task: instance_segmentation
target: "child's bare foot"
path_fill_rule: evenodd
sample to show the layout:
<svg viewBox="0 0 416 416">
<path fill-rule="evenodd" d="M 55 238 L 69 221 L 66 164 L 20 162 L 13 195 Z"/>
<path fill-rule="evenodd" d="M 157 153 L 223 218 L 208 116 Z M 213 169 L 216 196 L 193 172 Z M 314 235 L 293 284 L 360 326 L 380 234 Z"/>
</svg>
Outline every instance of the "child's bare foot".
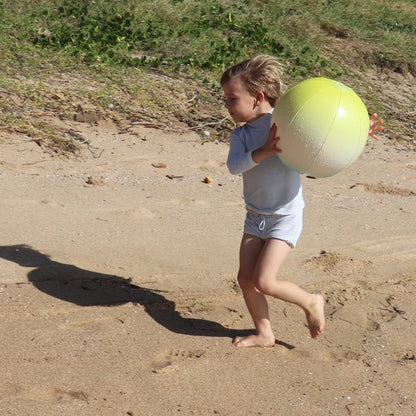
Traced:
<svg viewBox="0 0 416 416">
<path fill-rule="evenodd" d="M 266 337 L 258 335 L 249 335 L 251 336 L 243 337 L 236 337 L 233 341 L 233 346 L 237 348 L 258 347 L 271 347 L 275 345 L 275 340 L 274 336 Z"/>
<path fill-rule="evenodd" d="M 312 338 L 315 338 L 320 335 L 323 331 L 325 325 L 324 304 L 324 300 L 321 294 L 317 294 L 312 296 L 314 296 L 314 300 L 309 310 L 305 311 L 309 329 Z"/>
</svg>

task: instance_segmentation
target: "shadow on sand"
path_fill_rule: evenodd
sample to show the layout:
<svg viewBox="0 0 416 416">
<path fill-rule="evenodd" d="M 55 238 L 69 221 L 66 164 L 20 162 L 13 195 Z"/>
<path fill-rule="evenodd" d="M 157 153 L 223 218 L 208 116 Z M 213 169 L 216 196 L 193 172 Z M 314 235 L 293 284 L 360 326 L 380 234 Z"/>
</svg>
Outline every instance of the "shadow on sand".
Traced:
<svg viewBox="0 0 416 416">
<path fill-rule="evenodd" d="M 165 298 L 160 292 L 135 285 L 128 279 L 113 275 L 104 274 L 82 269 L 70 264 L 65 264 L 54 261 L 47 255 L 35 250 L 29 246 L 23 245 L 0 246 L 0 257 L 24 267 L 35 268 L 26 274 L 29 281 L 39 290 L 53 297 L 82 306 L 114 306 L 130 302 L 142 305 L 144 309 L 155 321 L 169 330 L 176 333 L 198 336 L 234 337 L 238 335 L 246 335 L 248 331 L 232 330 L 224 327 L 218 323 L 206 320 L 182 317 L 179 312 L 175 310 L 175 303 Z"/>
<path fill-rule="evenodd" d="M 244 336 L 251 334 L 251 330 L 235 330 L 229 329 L 216 322 L 200 319 L 182 317 L 178 311 L 176 311 L 174 302 L 165 298 L 160 291 L 148 289 L 132 284 L 130 280 L 122 277 L 100 273 L 82 269 L 70 264 L 65 264 L 54 261 L 47 255 L 35 250 L 26 244 L 7 246 L 0 246 L 0 258 L 14 262 L 20 266 L 34 269 L 26 274 L 29 281 L 39 290 L 51 296 L 81 306 L 114 306 L 130 302 L 143 306 L 145 311 L 160 325 L 175 333 L 197 336 L 229 337 Z M 288 349 L 294 349 L 292 345 L 276 340 L 276 344 L 280 345 Z"/>
</svg>

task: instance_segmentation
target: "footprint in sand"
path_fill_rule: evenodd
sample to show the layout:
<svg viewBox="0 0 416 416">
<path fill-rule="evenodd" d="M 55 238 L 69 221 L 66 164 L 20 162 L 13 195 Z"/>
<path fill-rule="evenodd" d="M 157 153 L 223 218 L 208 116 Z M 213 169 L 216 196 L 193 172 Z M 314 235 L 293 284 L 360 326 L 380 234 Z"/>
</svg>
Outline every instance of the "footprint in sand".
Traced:
<svg viewBox="0 0 416 416">
<path fill-rule="evenodd" d="M 394 309 L 387 307 L 380 307 L 369 309 L 365 307 L 359 308 L 355 302 L 341 307 L 331 315 L 332 320 L 340 320 L 367 331 L 378 331 L 383 323 L 389 322 L 395 318 L 398 314 Z"/>
<path fill-rule="evenodd" d="M 57 388 L 45 388 L 33 387 L 27 392 L 27 396 L 37 401 L 46 401 L 54 403 L 58 402 L 60 403 L 68 401 L 83 401 L 88 402 L 88 394 L 82 391 L 78 391 L 64 390 Z"/>
<path fill-rule="evenodd" d="M 88 402 L 88 395 L 85 391 L 65 390 L 51 387 L 31 386 L 30 387 L 11 383 L 5 383 L 0 385 L 0 395 L 9 397 L 13 395 L 20 395 L 35 401 L 38 402 L 42 402 L 59 403 L 71 401 L 81 401 Z"/>
<path fill-rule="evenodd" d="M 345 256 L 339 253 L 321 250 L 320 254 L 306 261 L 305 264 L 310 264 L 317 267 L 325 273 L 332 274 L 336 273 L 338 275 L 342 276 L 361 275 L 365 275 L 372 262 L 370 261 L 366 261 Z"/>
<path fill-rule="evenodd" d="M 366 281 L 352 281 L 343 284 L 339 284 L 326 292 L 325 296 L 327 303 L 326 307 L 329 319 L 342 321 L 356 328 L 360 328 L 366 331 L 377 331 L 382 329 L 382 325 L 390 322 L 399 317 L 406 320 L 409 319 L 406 312 L 407 308 L 406 298 L 410 292 L 407 281 L 403 279 L 394 279 L 382 280 L 374 280 L 370 283 Z"/>
<path fill-rule="evenodd" d="M 398 314 L 393 308 L 389 307 L 383 307 L 376 310 L 369 311 L 367 315 L 368 320 L 367 323 L 367 329 L 371 331 L 378 330 L 380 327 L 381 323 L 391 322 Z"/>
<path fill-rule="evenodd" d="M 397 196 L 409 197 L 410 196 L 416 196 L 416 192 L 411 190 L 398 187 L 393 185 L 381 183 L 379 184 L 357 183 L 350 187 L 350 189 L 357 188 L 361 188 L 366 191 L 374 193 L 387 194 Z"/>
<path fill-rule="evenodd" d="M 205 354 L 205 350 L 192 350 L 188 351 L 174 350 L 170 350 L 159 354 L 157 358 L 152 362 L 151 367 L 151 371 L 156 374 L 160 374 L 165 373 L 174 369 L 180 363 L 188 360 L 201 358 Z"/>
</svg>

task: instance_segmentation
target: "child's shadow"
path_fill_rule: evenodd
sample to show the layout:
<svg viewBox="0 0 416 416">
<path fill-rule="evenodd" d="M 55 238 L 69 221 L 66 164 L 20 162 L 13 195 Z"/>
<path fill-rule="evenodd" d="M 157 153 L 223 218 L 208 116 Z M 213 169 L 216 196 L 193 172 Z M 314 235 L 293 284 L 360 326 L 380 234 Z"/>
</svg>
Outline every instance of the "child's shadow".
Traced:
<svg viewBox="0 0 416 416">
<path fill-rule="evenodd" d="M 218 323 L 206 320 L 182 317 L 179 312 L 175 310 L 175 303 L 167 299 L 157 291 L 143 288 L 133 284 L 127 279 L 121 277 L 84 270 L 69 264 L 64 264 L 51 260 L 49 256 L 41 253 L 26 245 L 16 245 L 12 246 L 0 246 L 0 257 L 26 267 L 35 268 L 28 273 L 28 280 L 39 290 L 59 299 L 82 306 L 110 306 L 123 304 L 129 302 L 142 305 L 144 309 L 155 321 L 169 330 L 176 333 L 200 336 L 215 336 L 232 337 L 247 333 L 247 331 L 233 330 L 224 327 Z"/>
</svg>

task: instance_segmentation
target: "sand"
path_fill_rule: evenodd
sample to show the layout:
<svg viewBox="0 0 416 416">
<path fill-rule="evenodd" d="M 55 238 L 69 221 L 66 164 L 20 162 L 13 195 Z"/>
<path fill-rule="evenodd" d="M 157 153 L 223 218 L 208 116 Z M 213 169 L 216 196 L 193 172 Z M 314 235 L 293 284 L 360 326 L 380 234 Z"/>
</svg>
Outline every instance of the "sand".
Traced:
<svg viewBox="0 0 416 416">
<path fill-rule="evenodd" d="M 0 415 L 112 416 L 207 415 L 234 416 L 355 415 L 416 415 L 416 302 L 416 154 L 393 144 L 383 134 L 378 142 L 370 139 L 364 152 L 354 164 L 332 178 L 303 181 L 306 204 L 303 234 L 279 275 L 324 296 L 327 324 L 324 332 L 316 341 L 310 338 L 303 313 L 296 307 L 270 299 L 271 318 L 277 340 L 274 348 L 235 349 L 231 343 L 233 336 L 251 333 L 252 324 L 236 281 L 237 257 L 244 214 L 241 177 L 231 175 L 225 166 L 228 144 L 205 141 L 190 131 L 185 133 L 134 126 L 127 132 L 119 132 L 112 124 L 101 121 L 97 124 L 73 122 L 71 127 L 86 140 L 80 155 L 67 158 L 52 156 L 26 136 L 2 134 L 0 141 L 1 232 L 0 255 Z"/>
</svg>

